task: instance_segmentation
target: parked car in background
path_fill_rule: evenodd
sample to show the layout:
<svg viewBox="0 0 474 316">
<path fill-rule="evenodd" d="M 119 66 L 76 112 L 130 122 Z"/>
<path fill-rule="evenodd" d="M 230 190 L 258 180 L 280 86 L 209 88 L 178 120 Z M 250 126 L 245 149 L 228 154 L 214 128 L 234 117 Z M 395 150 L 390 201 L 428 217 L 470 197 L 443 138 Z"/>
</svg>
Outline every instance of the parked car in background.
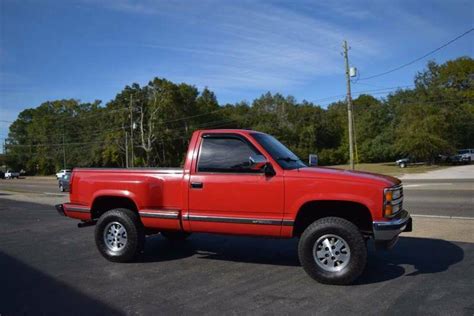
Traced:
<svg viewBox="0 0 474 316">
<path fill-rule="evenodd" d="M 454 154 L 456 155 L 450 155 L 446 156 L 440 155 L 441 157 L 441 162 L 444 162 L 450 164 L 459 164 L 461 161 L 461 156 L 458 154 Z M 443 161 L 443 159 L 445 156 L 446 158 Z"/>
<path fill-rule="evenodd" d="M 16 172 L 11 170 L 7 170 L 7 172 L 5 174 L 5 178 L 8 179 L 14 179 L 14 178 L 18 179 L 20 175 L 19 172 Z"/>
<path fill-rule="evenodd" d="M 410 158 L 406 157 L 408 158 L 403 158 L 398 160 L 395 162 L 397 166 L 398 165 L 400 168 L 404 168 L 407 167 L 410 162 Z"/>
<path fill-rule="evenodd" d="M 63 169 L 61 170 L 56 173 L 56 177 L 58 180 L 62 178 L 62 176 L 63 176 L 68 173 L 71 173 L 71 169 Z"/>
<path fill-rule="evenodd" d="M 61 177 L 58 181 L 59 190 L 62 192 L 69 192 L 70 184 L 71 173 L 67 173 Z"/>
<path fill-rule="evenodd" d="M 472 161 L 474 161 L 474 149 L 463 149 L 458 151 L 459 161 L 463 163 L 469 163 Z"/>
</svg>

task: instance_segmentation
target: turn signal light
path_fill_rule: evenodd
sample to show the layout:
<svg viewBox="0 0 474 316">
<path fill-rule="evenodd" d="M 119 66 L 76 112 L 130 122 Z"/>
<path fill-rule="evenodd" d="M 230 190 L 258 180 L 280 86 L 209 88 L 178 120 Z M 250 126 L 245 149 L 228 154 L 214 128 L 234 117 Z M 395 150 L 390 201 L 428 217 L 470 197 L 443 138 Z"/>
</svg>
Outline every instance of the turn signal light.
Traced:
<svg viewBox="0 0 474 316">
<path fill-rule="evenodd" d="M 397 187 L 393 187 L 384 189 L 383 214 L 384 216 L 389 218 L 392 217 L 402 210 L 403 192 L 401 186 L 395 186 Z"/>
<path fill-rule="evenodd" d="M 389 217 L 392 216 L 393 213 L 393 209 L 391 204 L 386 204 L 385 206 L 384 215 L 385 217 Z"/>
</svg>

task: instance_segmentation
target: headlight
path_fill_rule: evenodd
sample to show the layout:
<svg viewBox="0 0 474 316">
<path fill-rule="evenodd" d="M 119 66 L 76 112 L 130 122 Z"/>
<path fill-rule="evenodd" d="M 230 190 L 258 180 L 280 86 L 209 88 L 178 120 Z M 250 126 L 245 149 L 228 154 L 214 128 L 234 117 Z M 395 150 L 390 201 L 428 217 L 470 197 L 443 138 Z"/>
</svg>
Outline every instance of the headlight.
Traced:
<svg viewBox="0 0 474 316">
<path fill-rule="evenodd" d="M 384 206 L 383 213 L 384 217 L 388 217 L 389 218 L 395 216 L 398 212 L 402 210 L 403 194 L 403 189 L 401 185 L 396 186 L 384 189 Z"/>
</svg>

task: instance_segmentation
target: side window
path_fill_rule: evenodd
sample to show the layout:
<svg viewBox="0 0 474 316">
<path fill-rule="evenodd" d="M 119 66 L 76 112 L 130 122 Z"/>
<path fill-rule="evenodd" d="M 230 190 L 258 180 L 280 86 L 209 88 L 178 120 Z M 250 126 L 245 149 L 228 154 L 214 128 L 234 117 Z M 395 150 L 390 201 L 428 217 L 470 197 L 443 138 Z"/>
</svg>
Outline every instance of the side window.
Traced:
<svg viewBox="0 0 474 316">
<path fill-rule="evenodd" d="M 229 137 L 210 137 L 208 138 L 203 138 L 203 142 L 201 146 L 200 154 L 197 168 L 199 172 L 222 172 L 245 173 L 258 173 L 258 171 L 249 170 L 249 156 L 260 155 L 258 152 L 241 139 Z"/>
</svg>

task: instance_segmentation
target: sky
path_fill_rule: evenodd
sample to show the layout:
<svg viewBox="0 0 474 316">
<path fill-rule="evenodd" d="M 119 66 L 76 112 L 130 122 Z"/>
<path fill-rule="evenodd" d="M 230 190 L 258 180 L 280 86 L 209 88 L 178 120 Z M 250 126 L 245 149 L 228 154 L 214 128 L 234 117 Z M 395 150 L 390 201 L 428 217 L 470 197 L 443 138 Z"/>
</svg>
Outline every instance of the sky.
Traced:
<svg viewBox="0 0 474 316">
<path fill-rule="evenodd" d="M 358 68 L 360 78 L 383 72 L 419 57 L 468 30 L 474 26 L 474 4 L 473 0 L 405 1 L 388 0 L 372 1 L 271 1 L 261 0 L 249 1 L 201 0 L 197 1 L 121 0 L 0 0 L 0 141 L 7 137 L 9 125 L 23 109 L 35 107 L 48 100 L 75 98 L 85 102 L 100 100 L 105 104 L 127 85 L 136 82 L 143 85 L 155 77 L 162 77 L 177 82 L 183 82 L 214 91 L 220 104 L 252 100 L 268 91 L 294 96 L 298 101 L 307 100 L 325 106 L 345 93 L 344 61 L 341 54 L 343 40 L 348 40 L 350 64 Z M 375 96 L 382 97 L 393 88 L 411 86 L 416 72 L 422 70 L 429 58 L 439 63 L 462 56 L 474 56 L 474 31 L 426 59 L 387 75 L 369 80 L 356 80 L 352 87 L 355 97 L 361 91 L 372 91 Z"/>
</svg>

